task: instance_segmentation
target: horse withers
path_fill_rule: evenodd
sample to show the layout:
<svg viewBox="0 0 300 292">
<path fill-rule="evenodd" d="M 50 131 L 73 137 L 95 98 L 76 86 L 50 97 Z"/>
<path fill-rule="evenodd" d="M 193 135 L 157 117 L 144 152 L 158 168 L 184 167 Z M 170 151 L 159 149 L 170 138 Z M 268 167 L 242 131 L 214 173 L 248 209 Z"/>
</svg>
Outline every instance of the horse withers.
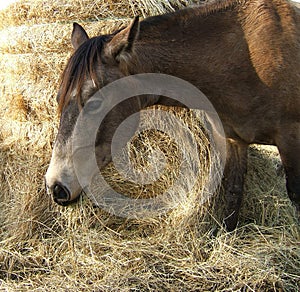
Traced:
<svg viewBox="0 0 300 292">
<path fill-rule="evenodd" d="M 232 230 L 236 227 L 242 198 L 244 179 L 247 167 L 247 147 L 253 143 L 274 145 L 278 147 L 286 174 L 287 190 L 290 198 L 299 209 L 300 202 L 300 33 L 300 10 L 285 0 L 225 0 L 214 1 L 168 14 L 147 18 L 140 22 L 136 17 L 129 26 L 111 34 L 90 38 L 80 25 L 74 24 L 71 40 L 75 51 L 69 60 L 63 73 L 58 98 L 61 113 L 59 129 L 46 179 L 47 186 L 57 204 L 66 205 L 77 199 L 82 191 L 82 187 L 79 183 L 72 162 L 72 146 L 71 140 L 77 118 L 82 108 L 93 94 L 108 84 L 125 76 L 143 73 L 162 73 L 176 76 L 189 82 L 198 88 L 207 96 L 219 115 L 225 131 L 227 147 L 227 155 L 224 176 L 225 200 L 225 215 L 224 220 L 227 230 Z M 98 164 L 103 167 L 111 161 L 110 145 L 114 131 L 121 122 L 133 113 L 145 107 L 157 104 L 170 104 L 165 99 L 156 96 L 142 101 L 136 98 L 117 106 L 106 118 L 106 122 L 99 127 L 95 146 Z M 89 179 L 90 174 L 87 170 L 84 174 Z"/>
</svg>

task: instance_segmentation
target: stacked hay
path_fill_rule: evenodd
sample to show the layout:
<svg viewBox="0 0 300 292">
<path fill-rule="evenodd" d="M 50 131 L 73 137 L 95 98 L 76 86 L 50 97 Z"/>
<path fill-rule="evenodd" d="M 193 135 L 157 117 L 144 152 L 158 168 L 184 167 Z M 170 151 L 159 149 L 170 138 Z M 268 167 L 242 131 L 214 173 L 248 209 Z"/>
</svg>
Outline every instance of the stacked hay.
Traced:
<svg viewBox="0 0 300 292">
<path fill-rule="evenodd" d="M 19 1 L 0 13 L 0 174 L 0 289 L 11 291 L 30 290 L 66 290 L 125 291 L 134 290 L 149 291 L 299 291 L 300 279 L 299 229 L 295 214 L 285 192 L 283 171 L 277 151 L 271 147 L 255 147 L 251 149 L 246 193 L 240 223 L 241 227 L 231 235 L 221 231 L 215 236 L 207 228 L 215 225 L 213 209 L 194 203 L 197 198 L 196 190 L 189 201 L 165 215 L 152 218 L 128 220 L 112 216 L 100 209 L 94 209 L 90 201 L 84 198 L 78 205 L 66 209 L 55 205 L 45 193 L 43 178 L 51 155 L 51 148 L 57 129 L 58 120 L 55 97 L 60 74 L 71 51 L 69 40 L 73 20 L 83 23 L 90 35 L 112 31 L 128 23 L 134 14 L 148 15 L 171 11 L 193 2 L 172 0 L 156 1 L 103 1 L 95 0 L 57 1 L 28 0 Z M 201 128 L 198 117 L 182 110 L 177 114 L 200 138 L 198 142 L 206 158 L 209 150 L 204 142 L 206 135 Z M 148 132 L 138 143 L 138 149 L 151 147 L 158 136 Z M 179 146 L 160 135 L 161 148 L 176 154 Z M 122 181 L 111 168 L 105 170 L 107 178 L 119 188 Z M 169 156 L 171 165 L 178 165 L 177 155 Z M 143 161 L 143 155 L 137 151 L 138 160 Z M 134 192 L 138 186 L 131 186 Z"/>
</svg>

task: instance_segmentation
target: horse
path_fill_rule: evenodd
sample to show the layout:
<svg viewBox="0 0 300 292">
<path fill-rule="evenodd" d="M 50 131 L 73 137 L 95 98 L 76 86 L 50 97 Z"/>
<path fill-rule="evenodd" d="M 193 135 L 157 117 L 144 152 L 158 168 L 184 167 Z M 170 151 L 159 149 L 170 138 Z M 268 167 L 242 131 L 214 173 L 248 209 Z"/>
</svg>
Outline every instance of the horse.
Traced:
<svg viewBox="0 0 300 292">
<path fill-rule="evenodd" d="M 286 186 L 289 197 L 299 211 L 300 205 L 300 17 L 300 10 L 288 1 L 282 0 L 215 0 L 162 15 L 148 17 L 141 21 L 136 16 L 129 25 L 113 33 L 90 38 L 82 26 L 74 22 L 71 40 L 74 50 L 63 72 L 57 98 L 60 111 L 60 124 L 51 159 L 45 178 L 47 187 L 55 202 L 61 205 L 66 205 L 78 199 L 83 189 L 78 182 L 72 162 L 72 155 L 71 139 L 77 119 L 82 109 L 93 94 L 105 86 L 124 77 L 142 73 L 161 73 L 171 75 L 185 80 L 201 90 L 208 98 L 216 110 L 223 125 L 226 138 L 226 160 L 223 180 L 225 201 L 223 207 L 225 211 L 223 221 L 228 232 L 234 230 L 238 222 L 238 215 L 243 198 L 244 180 L 247 169 L 247 150 L 249 145 L 254 144 L 277 145 L 286 175 Z M 136 98 L 116 106 L 104 124 L 99 127 L 95 144 L 98 162 L 100 169 L 111 161 L 110 146 L 113 132 L 122 121 L 131 114 L 147 107 L 160 104 L 169 106 L 173 104 L 163 96 L 152 96 L 142 101 Z M 90 175 L 86 170 L 86 176 Z"/>
</svg>

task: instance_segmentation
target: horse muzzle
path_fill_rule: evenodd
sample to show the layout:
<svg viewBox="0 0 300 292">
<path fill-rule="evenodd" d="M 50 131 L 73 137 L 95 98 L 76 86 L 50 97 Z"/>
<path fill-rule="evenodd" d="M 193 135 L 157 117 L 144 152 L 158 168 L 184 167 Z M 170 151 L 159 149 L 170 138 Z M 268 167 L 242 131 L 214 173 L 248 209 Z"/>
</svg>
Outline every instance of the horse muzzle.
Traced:
<svg viewBox="0 0 300 292">
<path fill-rule="evenodd" d="M 53 198 L 54 202 L 62 206 L 66 206 L 77 201 L 82 193 L 82 188 L 79 183 L 75 176 L 70 174 L 65 171 L 57 171 L 56 168 L 50 165 L 45 176 L 45 183 L 47 194 Z"/>
<path fill-rule="evenodd" d="M 63 206 L 67 206 L 78 201 L 79 197 L 80 199 L 81 190 L 78 190 L 75 194 L 71 192 L 71 190 L 66 186 L 59 182 L 54 182 L 54 183 L 50 185 L 48 184 L 46 179 L 45 178 L 47 192 L 53 199 L 53 201 L 59 205 Z"/>
</svg>

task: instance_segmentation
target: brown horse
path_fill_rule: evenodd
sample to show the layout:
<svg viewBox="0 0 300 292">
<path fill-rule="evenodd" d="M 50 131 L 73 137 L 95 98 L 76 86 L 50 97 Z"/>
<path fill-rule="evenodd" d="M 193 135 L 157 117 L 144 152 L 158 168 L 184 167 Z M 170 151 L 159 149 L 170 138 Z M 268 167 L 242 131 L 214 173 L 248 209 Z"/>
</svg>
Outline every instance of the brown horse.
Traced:
<svg viewBox="0 0 300 292">
<path fill-rule="evenodd" d="M 247 145 L 254 143 L 276 145 L 279 150 L 286 174 L 288 195 L 298 208 L 300 204 L 300 17 L 299 9 L 286 0 L 225 0 L 211 2 L 164 15 L 147 18 L 140 23 L 136 17 L 129 26 L 112 34 L 90 38 L 82 27 L 75 22 L 71 39 L 75 52 L 69 60 L 64 71 L 58 97 L 61 114 L 59 131 L 46 177 L 47 186 L 57 203 L 65 205 L 79 197 L 82 190 L 74 172 L 70 142 L 74 127 L 81 108 L 97 90 L 112 82 L 125 76 L 141 73 L 162 73 L 176 76 L 189 82 L 201 90 L 209 99 L 218 113 L 223 124 L 227 143 L 227 157 L 224 175 L 225 197 L 225 224 L 228 231 L 235 228 L 242 199 L 244 178 L 247 166 Z M 119 123 L 131 114 L 147 106 L 158 104 L 171 104 L 166 99 L 159 97 L 152 97 L 143 102 L 133 98 L 130 102 L 118 105 L 99 129 L 95 146 L 100 166 L 104 166 L 111 161 L 110 146 L 113 133 Z"/>
</svg>

